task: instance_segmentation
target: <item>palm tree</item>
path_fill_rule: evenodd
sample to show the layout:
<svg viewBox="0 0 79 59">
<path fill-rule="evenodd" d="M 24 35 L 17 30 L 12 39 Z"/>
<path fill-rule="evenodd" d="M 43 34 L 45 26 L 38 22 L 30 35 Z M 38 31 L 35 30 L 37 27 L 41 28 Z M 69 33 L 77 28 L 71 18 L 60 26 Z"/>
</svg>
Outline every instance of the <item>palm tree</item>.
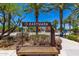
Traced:
<svg viewBox="0 0 79 59">
<path fill-rule="evenodd" d="M 33 3 L 35 4 L 31 3 L 33 4 L 29 4 L 28 3 L 29 7 L 33 8 L 35 12 L 36 22 L 38 22 L 39 11 L 41 10 L 46 13 L 50 11 L 52 9 L 51 6 L 50 8 L 51 4 L 45 4 Z M 36 26 L 36 34 L 38 34 L 38 26 Z M 26 12 L 28 9 L 29 8 L 26 8 Z M 46 5 L 47 5 L 47 6 L 46 7 Z"/>
<path fill-rule="evenodd" d="M 54 20 L 53 23 L 55 29 L 57 29 L 58 21 L 56 20 Z"/>
<path fill-rule="evenodd" d="M 40 7 L 36 4 L 34 4 L 34 7 L 36 19 L 36 24 L 38 21 L 38 20 L 39 8 L 37 7 Z M 36 34 L 38 34 L 38 26 L 36 26 Z"/>
<path fill-rule="evenodd" d="M 79 23 L 79 21 L 75 20 L 77 19 L 76 15 L 77 17 L 79 13 L 79 8 L 76 7 L 69 16 L 68 15 L 67 21 L 69 24 L 69 30 L 72 30 L 71 29 L 71 24 L 73 27 L 74 28 L 77 23 L 78 21 Z M 71 32 L 72 31 L 70 31 L 70 32 Z"/>
<path fill-rule="evenodd" d="M 68 9 L 72 10 L 70 8 L 72 4 L 71 5 L 69 4 L 63 4 L 63 3 L 59 5 L 60 13 L 60 31 L 62 34 L 62 25 L 63 15 L 63 11 L 64 9 Z M 70 24 L 70 23 L 69 22 L 69 24 Z"/>
<path fill-rule="evenodd" d="M 62 32 L 62 25 L 63 13 L 63 8 L 64 4 L 60 4 L 59 6 L 60 14 L 60 32 Z"/>
<path fill-rule="evenodd" d="M 64 9 L 67 9 L 72 11 L 73 9 L 72 10 L 71 6 L 76 6 L 74 4 L 70 4 L 66 3 L 68 4 L 62 3 L 58 4 L 55 4 L 55 5 L 54 9 L 57 10 L 55 9 L 59 9 L 60 13 L 60 35 L 62 32 L 62 26 L 63 14 Z"/>
<path fill-rule="evenodd" d="M 41 11 L 45 13 L 49 12 L 54 8 L 50 8 L 53 7 L 51 5 L 53 4 L 40 4 L 36 3 L 38 4 L 34 3 L 36 4 L 29 4 L 30 6 L 29 7 L 33 8 L 35 12 L 36 20 L 37 23 L 38 21 L 39 11 Z M 38 35 L 38 26 L 36 26 L 36 35 Z M 54 39 L 52 40 L 51 41 L 51 45 L 53 46 L 55 42 L 54 43 Z M 27 9 L 26 8 L 26 10 L 27 10 Z"/>
</svg>

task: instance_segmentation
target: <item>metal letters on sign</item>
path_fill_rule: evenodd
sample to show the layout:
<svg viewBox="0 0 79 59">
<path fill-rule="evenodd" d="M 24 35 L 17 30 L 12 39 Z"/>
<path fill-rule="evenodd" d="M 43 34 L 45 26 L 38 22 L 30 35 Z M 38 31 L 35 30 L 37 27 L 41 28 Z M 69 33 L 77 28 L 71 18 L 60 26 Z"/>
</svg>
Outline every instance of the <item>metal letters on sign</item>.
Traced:
<svg viewBox="0 0 79 59">
<path fill-rule="evenodd" d="M 22 25 L 25 26 L 48 26 L 49 24 L 49 22 L 23 22 Z"/>
</svg>

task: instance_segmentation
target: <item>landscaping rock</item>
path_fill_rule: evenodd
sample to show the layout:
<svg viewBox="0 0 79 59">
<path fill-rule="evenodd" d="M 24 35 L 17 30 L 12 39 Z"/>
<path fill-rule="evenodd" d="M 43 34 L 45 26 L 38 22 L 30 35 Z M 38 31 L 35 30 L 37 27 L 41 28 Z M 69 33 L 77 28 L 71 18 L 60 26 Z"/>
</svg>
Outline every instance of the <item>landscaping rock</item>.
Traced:
<svg viewBox="0 0 79 59">
<path fill-rule="evenodd" d="M 19 32 L 16 36 L 17 39 L 20 38 L 25 40 L 28 41 L 28 33 L 24 32 L 26 33 Z"/>
<path fill-rule="evenodd" d="M 24 46 L 32 46 L 32 44 L 28 42 L 27 42 L 22 45 Z"/>
<path fill-rule="evenodd" d="M 24 46 L 52 46 L 50 45 L 51 43 L 51 39 L 49 35 L 30 35 L 29 37 L 27 33 L 23 33 L 23 34 L 24 37 L 22 38 L 25 43 L 24 42 Z M 56 42 L 56 45 L 57 49 L 61 49 L 61 45 L 62 41 L 60 38 L 61 37 L 56 36 L 55 38 Z M 19 38 L 16 39 L 20 40 L 19 39 L 21 40 L 21 36 L 20 34 L 22 34 L 22 33 L 18 33 L 17 37 Z M 19 36 L 20 36 L 20 37 L 19 37 Z"/>
<path fill-rule="evenodd" d="M 49 46 L 50 45 L 50 41 L 49 36 L 45 35 L 37 35 L 39 36 L 35 35 L 32 35 L 30 36 L 31 40 L 35 41 L 34 42 L 34 46 Z"/>
<path fill-rule="evenodd" d="M 15 44 L 14 43 L 14 38 L 11 36 L 6 36 L 8 37 L 4 37 L 0 40 L 3 40 L 2 44 L 5 46 L 5 45 L 8 46 Z"/>
<path fill-rule="evenodd" d="M 56 36 L 55 38 L 57 46 L 58 44 L 59 46 L 62 42 L 62 41 L 59 36 Z"/>
<path fill-rule="evenodd" d="M 57 49 L 60 50 L 62 49 L 61 42 L 62 44 L 62 39 L 61 41 L 60 37 L 56 36 L 55 39 Z"/>
<path fill-rule="evenodd" d="M 0 48 L 3 47 L 2 42 L 3 44 L 4 40 L 0 40 Z"/>
</svg>

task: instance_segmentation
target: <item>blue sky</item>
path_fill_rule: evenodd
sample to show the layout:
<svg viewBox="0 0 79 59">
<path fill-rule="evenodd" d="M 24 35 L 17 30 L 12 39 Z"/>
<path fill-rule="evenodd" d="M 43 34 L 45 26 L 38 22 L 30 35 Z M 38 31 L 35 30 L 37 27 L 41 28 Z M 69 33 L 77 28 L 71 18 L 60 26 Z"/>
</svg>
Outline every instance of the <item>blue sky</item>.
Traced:
<svg viewBox="0 0 79 59">
<path fill-rule="evenodd" d="M 55 19 L 59 21 L 59 11 L 55 12 L 53 10 L 49 13 L 44 13 L 40 12 L 39 15 L 38 20 L 41 22 L 50 21 L 51 22 L 55 20 Z M 35 22 L 35 17 L 34 12 L 32 12 L 28 14 L 25 14 L 26 17 L 23 21 L 29 22 L 27 21 L 31 22 Z M 71 13 L 72 12 L 68 10 L 64 10 L 63 13 L 63 19 L 66 19 Z"/>
<path fill-rule="evenodd" d="M 46 14 L 47 13 L 41 13 L 40 11 L 39 16 L 38 18 L 39 22 L 45 22 L 46 21 L 53 22 L 55 19 L 58 20 L 58 21 L 60 24 L 59 19 L 60 21 L 59 17 L 60 19 L 59 15 L 59 11 L 56 12 L 52 11 L 51 12 Z M 24 15 L 26 16 L 26 18 L 22 20 L 25 22 L 35 22 L 36 21 L 35 18 L 34 12 Z M 71 13 L 71 11 L 69 10 L 64 10 L 63 13 L 63 20 L 67 18 Z M 66 27 L 67 29 L 68 27 L 68 23 Z M 61 25 L 58 25 L 58 29 L 60 26 Z"/>
<path fill-rule="evenodd" d="M 55 19 L 59 21 L 60 19 L 59 20 L 60 16 L 59 18 L 60 14 L 59 16 L 59 10 L 57 11 L 52 10 L 52 11 L 48 13 L 44 13 L 40 12 L 39 13 L 38 17 L 39 16 L 38 18 L 39 22 L 47 22 L 45 21 L 53 22 Z M 35 18 L 34 11 L 30 12 L 32 13 L 26 13 L 28 14 L 25 13 L 21 16 L 25 16 L 26 17 L 22 20 L 25 22 L 35 22 L 36 21 Z M 69 10 L 64 10 L 63 13 L 63 20 L 67 18 L 71 13 L 71 11 Z M 22 5 L 24 4 L 19 4 L 19 6 L 23 6 L 23 8 L 27 7 Z M 17 17 L 14 19 L 19 19 Z M 26 3 L 26 5 L 27 5 L 27 4 Z M 58 26 L 59 28 L 59 25 Z"/>
<path fill-rule="evenodd" d="M 55 20 L 55 19 L 59 21 L 60 19 L 59 20 L 60 16 L 59 18 L 60 14 L 59 16 L 59 10 L 56 11 L 52 10 L 52 11 L 48 13 L 44 13 L 40 11 L 39 10 L 39 14 L 38 17 L 39 15 L 38 19 L 40 22 L 44 22 L 47 21 L 51 22 Z M 35 18 L 34 11 L 30 12 L 32 13 L 24 14 L 24 16 L 26 16 L 25 20 L 24 18 L 23 21 L 28 22 L 35 22 L 36 21 Z M 66 9 L 66 10 L 63 11 L 63 19 L 66 19 L 71 13 L 71 11 Z M 26 8 L 27 6 L 28 5 L 27 3 L 25 7 L 24 5 L 23 8 Z M 20 4 L 21 7 L 23 4 Z M 71 7 L 73 8 L 72 5 Z"/>
<path fill-rule="evenodd" d="M 55 19 L 58 20 L 59 24 L 60 22 L 59 21 L 60 19 L 59 14 L 60 16 L 59 11 L 56 11 L 52 10 L 52 11 L 48 13 L 44 13 L 40 12 L 39 13 L 38 21 L 41 22 L 47 22 L 45 21 L 53 22 Z M 25 14 L 26 18 L 22 20 L 25 22 L 35 22 L 36 21 L 35 17 L 34 12 L 32 12 L 28 14 Z M 67 18 L 71 13 L 71 11 L 69 10 L 64 10 L 63 13 L 63 20 Z M 57 26 L 60 27 L 60 25 Z M 65 27 L 68 28 L 68 27 L 69 26 Z"/>
</svg>

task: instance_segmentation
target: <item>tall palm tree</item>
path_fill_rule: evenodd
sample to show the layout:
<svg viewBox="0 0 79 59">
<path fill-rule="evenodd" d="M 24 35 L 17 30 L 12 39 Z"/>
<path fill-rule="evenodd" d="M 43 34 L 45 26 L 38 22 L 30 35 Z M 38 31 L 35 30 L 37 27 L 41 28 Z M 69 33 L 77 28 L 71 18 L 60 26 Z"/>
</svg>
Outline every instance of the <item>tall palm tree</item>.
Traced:
<svg viewBox="0 0 79 59">
<path fill-rule="evenodd" d="M 64 4 L 63 3 L 59 5 L 60 15 L 60 32 L 62 32 L 62 25 L 63 13 L 63 8 Z"/>
<path fill-rule="evenodd" d="M 36 18 L 36 22 L 38 22 L 39 11 L 41 11 L 45 13 L 49 12 L 54 8 L 50 8 L 53 7 L 51 5 L 53 4 L 38 4 L 34 3 L 36 4 L 30 4 L 30 8 L 31 7 L 34 9 Z M 54 43 L 54 39 L 52 40 L 51 38 L 51 45 L 53 46 L 55 42 Z M 36 36 L 38 33 L 38 26 L 36 26 Z M 55 38 L 54 36 L 53 38 Z M 27 10 L 27 9 L 26 8 L 26 10 Z"/>
<path fill-rule="evenodd" d="M 52 9 L 51 6 L 50 8 L 51 4 L 45 4 L 33 3 L 35 4 L 31 3 L 33 4 L 29 4 L 28 3 L 29 7 L 33 8 L 35 12 L 36 22 L 38 22 L 38 18 L 40 10 L 41 10 L 46 13 L 50 11 Z M 36 26 L 36 34 L 38 34 L 38 26 Z M 29 8 L 26 8 L 26 12 L 28 9 Z M 47 5 L 47 6 L 46 7 L 46 5 Z"/>
<path fill-rule="evenodd" d="M 36 19 L 36 23 L 38 23 L 38 18 L 39 10 L 38 6 L 39 7 L 35 2 L 34 7 Z M 38 26 L 36 26 L 36 34 L 38 34 Z"/>
<path fill-rule="evenodd" d="M 62 32 L 62 24 L 63 16 L 63 12 L 65 9 L 72 10 L 70 11 L 74 10 L 70 7 L 72 6 L 76 6 L 74 4 L 68 3 L 70 4 L 66 3 L 68 4 L 64 3 L 58 3 L 60 4 L 55 4 L 55 9 L 59 9 L 60 13 L 59 11 L 60 15 L 60 35 Z"/>
</svg>

